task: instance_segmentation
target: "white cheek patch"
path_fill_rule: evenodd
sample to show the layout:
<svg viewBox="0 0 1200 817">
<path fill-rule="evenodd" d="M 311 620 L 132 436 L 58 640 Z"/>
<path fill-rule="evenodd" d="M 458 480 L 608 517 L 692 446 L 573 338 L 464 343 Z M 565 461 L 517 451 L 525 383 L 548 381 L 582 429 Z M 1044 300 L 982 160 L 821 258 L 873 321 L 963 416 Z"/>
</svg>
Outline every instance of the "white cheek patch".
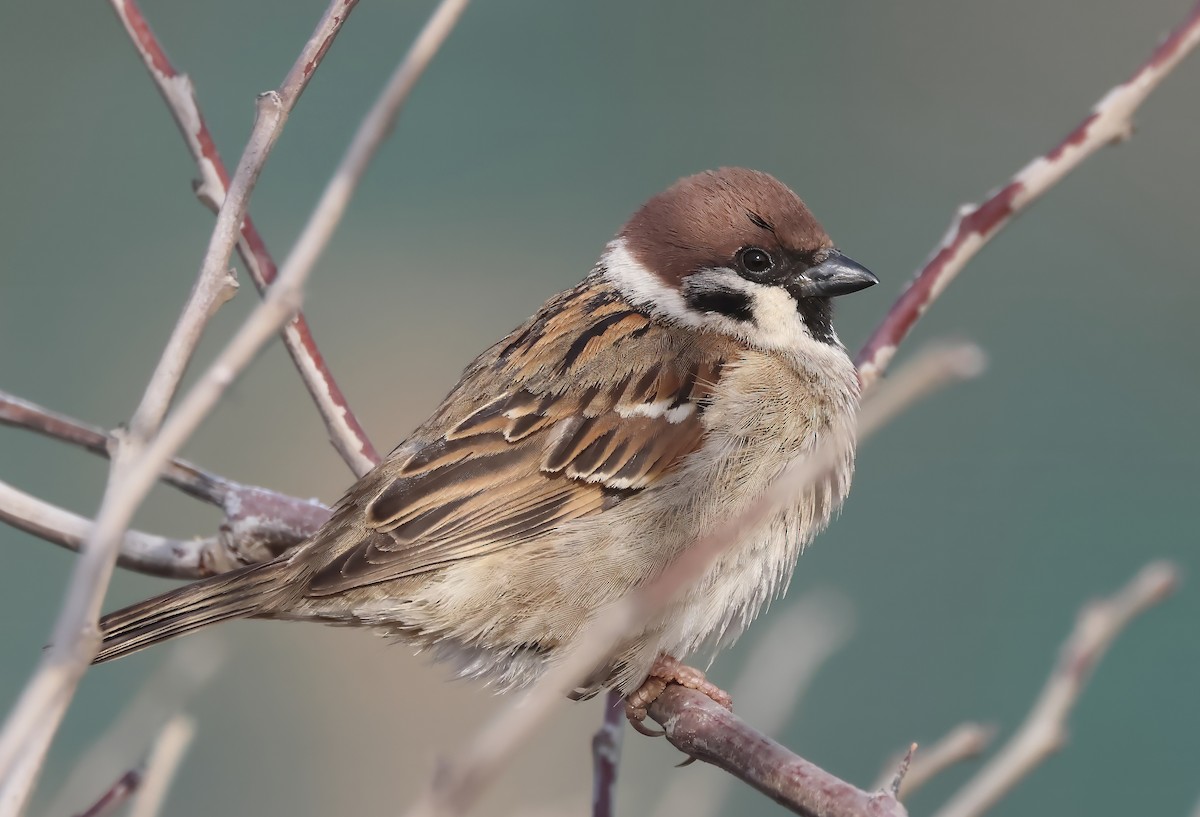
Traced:
<svg viewBox="0 0 1200 817">
<path fill-rule="evenodd" d="M 720 315 L 706 315 L 708 325 L 716 330 L 742 338 L 751 345 L 760 348 L 784 351 L 792 351 L 809 346 L 815 342 L 804 321 L 795 298 L 782 287 L 755 283 L 742 278 L 733 270 L 725 267 L 699 271 L 688 279 L 689 287 L 738 291 L 748 296 L 753 320 L 739 321 Z"/>
<path fill-rule="evenodd" d="M 754 320 L 742 321 L 716 313 L 700 312 L 690 307 L 681 292 L 666 285 L 634 257 L 623 238 L 616 238 L 607 245 L 600 262 L 605 276 L 633 303 L 683 326 L 711 331 L 737 338 L 756 348 L 791 352 L 818 347 L 824 349 L 830 346 L 813 338 L 804 322 L 794 298 L 782 287 L 759 284 L 748 281 L 729 268 L 702 269 L 688 276 L 686 286 L 692 288 L 742 292 L 750 298 Z M 834 335 L 835 348 L 840 348 L 840 343 Z"/>
<path fill-rule="evenodd" d="M 753 330 L 757 335 L 759 343 L 770 348 L 791 350 L 814 340 L 804 322 L 795 299 L 782 287 L 749 284 L 753 289 L 755 324 Z"/>
<path fill-rule="evenodd" d="M 703 324 L 687 305 L 681 293 L 663 284 L 659 278 L 638 261 L 629 250 L 624 238 L 617 238 L 609 243 L 601 257 L 600 265 L 604 268 L 604 274 L 633 304 L 645 307 L 683 325 L 697 327 Z"/>
</svg>

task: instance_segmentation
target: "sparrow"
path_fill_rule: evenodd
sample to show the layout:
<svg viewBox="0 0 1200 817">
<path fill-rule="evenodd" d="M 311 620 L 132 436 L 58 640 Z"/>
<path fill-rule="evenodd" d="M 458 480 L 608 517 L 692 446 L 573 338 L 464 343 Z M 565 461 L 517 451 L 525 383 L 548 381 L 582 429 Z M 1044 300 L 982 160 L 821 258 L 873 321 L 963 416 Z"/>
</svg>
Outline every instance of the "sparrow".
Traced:
<svg viewBox="0 0 1200 817">
<path fill-rule="evenodd" d="M 825 439 L 844 441 L 831 474 L 729 548 L 697 583 L 621 643 L 608 662 L 572 696 L 584 698 L 608 686 L 622 691 L 635 721 L 668 681 L 699 688 L 719 699 L 722 693 L 680 660 L 701 650 L 716 651 L 732 642 L 788 583 L 799 554 L 838 509 L 850 487 L 859 386 L 856 370 L 833 328 L 831 299 L 878 283 L 873 273 L 841 254 L 798 195 L 769 174 L 725 167 L 684 178 L 646 202 L 620 230 L 582 283 L 549 299 L 530 319 L 476 358 L 431 417 L 345 493 L 326 523 L 307 540 L 277 558 L 190 584 L 103 617 L 99 664 L 226 619 L 245 618 L 310 621 L 366 627 L 428 651 L 464 676 L 482 678 L 502 690 L 527 684 L 567 650 L 594 613 L 652 579 L 691 543 L 753 502 L 789 462 Z"/>
</svg>

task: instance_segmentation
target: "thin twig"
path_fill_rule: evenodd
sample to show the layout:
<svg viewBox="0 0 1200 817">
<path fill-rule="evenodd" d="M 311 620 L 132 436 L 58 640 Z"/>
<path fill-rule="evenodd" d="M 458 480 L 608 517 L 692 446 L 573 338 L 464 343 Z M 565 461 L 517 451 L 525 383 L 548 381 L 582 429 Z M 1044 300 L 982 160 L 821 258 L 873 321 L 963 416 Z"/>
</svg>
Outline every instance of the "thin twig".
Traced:
<svg viewBox="0 0 1200 817">
<path fill-rule="evenodd" d="M 85 751 L 64 781 L 57 781 L 55 795 L 43 811 L 47 815 L 71 814 L 82 794 L 94 790 L 103 781 L 111 780 L 139 758 L 143 759 L 167 722 L 184 709 L 188 701 L 216 675 L 223 663 L 225 654 L 220 636 L 202 635 L 181 643 L 166 651 L 166 658 L 158 664 L 149 678 L 128 697 L 124 708 Z M 145 764 L 138 763 L 141 770 Z"/>
<path fill-rule="evenodd" d="M 193 540 L 172 539 L 129 529 L 120 544 L 117 565 L 151 575 L 184 579 L 208 575 L 204 564 L 212 564 L 214 554 L 221 548 L 217 537 Z M 32 496 L 0 480 L 0 522 L 77 552 L 93 528 L 92 521 Z"/>
<path fill-rule="evenodd" d="M 134 0 L 110 0 L 173 117 L 196 164 L 199 177 L 195 188 L 198 198 L 216 214 L 230 187 L 228 174 L 200 108 L 190 79 L 175 68 Z M 336 449 L 355 473 L 360 476 L 376 464 L 380 458 L 342 393 L 317 346 L 305 316 L 298 312 L 282 331 L 283 341 L 315 403 Z M 247 213 L 241 228 L 237 249 L 257 288 L 262 292 L 276 279 L 276 265 L 251 217 Z"/>
<path fill-rule="evenodd" d="M 995 734 L 995 727 L 967 721 L 957 726 L 931 746 L 920 748 L 913 759 L 901 784 L 898 795 L 898 799 L 905 800 L 935 777 L 954 765 L 979 756 L 984 752 Z M 894 771 L 901 758 L 899 754 L 885 765 L 874 788 L 882 788 L 890 784 L 894 777 Z"/>
<path fill-rule="evenodd" d="M 848 642 L 853 626 L 853 610 L 848 600 L 832 591 L 814 591 L 768 617 L 746 656 L 743 669 L 729 689 L 741 719 L 764 735 L 771 736 L 778 734 L 800 703 L 816 675 L 832 655 Z M 716 817 L 721 814 L 734 778 L 728 775 L 674 775 L 659 798 L 655 813 L 656 817 L 672 817 L 683 814 L 693 817 Z"/>
<path fill-rule="evenodd" d="M 182 714 L 177 714 L 165 724 L 151 749 L 146 761 L 141 785 L 134 798 L 129 817 L 158 817 L 171 783 L 185 754 L 195 734 L 196 724 L 192 718 Z"/>
<path fill-rule="evenodd" d="M 283 266 L 280 276 L 280 282 L 289 276 L 289 272 L 303 279 L 319 258 L 341 219 L 352 195 L 374 155 L 393 128 L 402 108 L 418 80 L 464 11 L 468 0 L 442 0 L 389 79 L 383 90 L 361 123 Z"/>
<path fill-rule="evenodd" d="M 1055 667 L 1022 725 L 997 754 L 936 813 L 936 817 L 977 817 L 987 811 L 1045 759 L 1064 745 L 1067 735 L 1067 720 L 1095 667 L 1116 638 L 1135 618 L 1171 595 L 1179 581 L 1178 568 L 1167 562 L 1152 562 L 1146 566 L 1121 589 L 1108 598 L 1091 602 L 1080 611 L 1074 629 L 1062 647 Z"/>
<path fill-rule="evenodd" d="M 918 744 L 914 742 L 910 744 L 907 750 L 900 759 L 898 765 L 891 778 L 885 786 L 879 787 L 888 790 L 894 798 L 899 799 L 901 788 L 909 772 L 913 762 L 914 756 L 918 749 Z"/>
<path fill-rule="evenodd" d="M 141 768 L 135 768 L 124 772 L 95 802 L 76 817 L 107 817 L 115 812 L 129 800 L 138 789 L 142 782 L 143 777 Z"/>
<path fill-rule="evenodd" d="M 866 792 L 821 769 L 751 727 L 734 714 L 700 692 L 671 684 L 649 708 L 650 717 L 662 725 L 670 742 L 684 753 L 725 770 L 795 813 L 809 817 L 905 817 L 907 812 L 889 790 Z"/>
<path fill-rule="evenodd" d="M 115 437 L 99 427 L 89 425 L 0 390 L 0 424 L 30 430 L 50 438 L 73 444 L 107 459 L 118 443 Z M 182 459 L 173 459 L 163 471 L 161 478 L 164 482 L 199 500 L 219 506 L 223 506 L 229 481 L 205 471 Z"/>
<path fill-rule="evenodd" d="M 234 488 L 228 493 L 227 512 L 217 535 L 193 539 L 177 539 L 128 529 L 120 541 L 117 565 L 152 576 L 179 579 L 197 579 L 225 572 L 241 566 L 268 561 L 300 543 L 318 529 L 329 517 L 330 509 L 315 500 L 292 497 L 262 488 L 232 484 Z M 28 494 L 0 480 L 0 521 L 72 551 L 80 551 L 94 526 L 93 521 Z"/>
<path fill-rule="evenodd" d="M 592 737 L 593 778 L 592 817 L 615 817 L 616 788 L 624 727 L 626 722 L 624 700 L 618 691 L 612 690 L 605 695 L 602 724 Z"/>
<path fill-rule="evenodd" d="M 432 785 L 410 813 L 416 815 L 455 815 L 464 812 L 562 700 L 596 670 L 607 658 L 617 643 L 694 581 L 700 579 L 723 550 L 742 540 L 743 536 L 827 474 L 846 442 L 832 435 L 811 454 L 792 461 L 768 487 L 762 496 L 744 511 L 693 543 L 652 581 L 603 610 L 581 632 L 568 652 L 529 688 L 480 730 L 454 763 L 444 765 Z M 982 367 L 982 354 L 976 347 L 963 345 L 932 350 L 919 357 L 861 407 L 857 438 L 864 439 L 913 402 L 951 380 L 976 375 Z"/>
<path fill-rule="evenodd" d="M 139 443 L 148 439 L 156 433 L 178 389 L 180 382 L 208 324 L 219 308 L 236 294 L 238 285 L 234 272 L 224 266 L 229 260 L 227 255 L 219 264 L 215 257 L 206 260 L 150 378 L 145 392 L 130 422 L 127 440 Z"/>
<path fill-rule="evenodd" d="M 1128 81 L 1110 90 L 1094 107 L 1091 113 L 1052 150 L 1030 162 L 982 204 L 961 207 L 942 242 L 892 307 L 858 354 L 857 362 L 864 387 L 868 387 L 884 373 L 901 342 L 912 327 L 976 253 L 1009 222 L 1103 146 L 1124 141 L 1132 134 L 1134 113 L 1169 73 L 1200 43 L 1200 3 L 1195 5 L 1188 16 L 1158 47 Z"/>
<path fill-rule="evenodd" d="M 227 275 L 227 265 L 257 179 L 286 119 L 352 5 L 345 0 L 333 1 L 278 90 L 259 95 L 255 125 L 220 210 L 188 310 L 181 319 L 164 354 L 174 359 L 159 365 L 131 424 L 133 432 L 114 456 L 113 467 L 96 522 L 73 571 L 68 590 L 48 648 L 0 733 L 0 817 L 14 817 L 23 810 L 49 747 L 76 687 L 100 644 L 96 621 L 124 533 L 134 512 L 166 464 L 215 403 L 224 389 L 261 347 L 260 327 L 268 326 L 273 334 L 294 311 L 303 274 L 283 287 L 276 286 L 252 314 L 228 348 L 160 428 L 158 421 L 174 394 L 160 383 L 177 383 L 190 352 L 186 346 L 199 312 L 212 309 L 196 295 L 205 289 L 204 281 Z"/>
<path fill-rule="evenodd" d="M 156 817 L 160 810 L 171 781 L 194 735 L 195 723 L 189 716 L 178 714 L 165 724 L 144 762 L 138 766 L 125 772 L 90 806 L 77 817 L 108 817 L 132 799 L 130 817 Z"/>
<path fill-rule="evenodd" d="M 173 458 L 161 472 L 160 479 L 187 494 L 222 508 L 225 514 L 218 536 L 197 540 L 179 540 L 135 532 L 126 536 L 118 556 L 118 565 L 152 575 L 174 578 L 200 578 L 273 558 L 311 535 L 329 516 L 329 508 L 314 500 L 297 498 L 258 486 L 246 485 L 202 469 L 190 462 Z M 0 483 L 0 520 L 66 548 L 78 551 L 92 525 L 91 521 Z M 117 438 L 102 430 L 0 391 L 0 423 L 30 430 L 77 445 L 91 452 L 106 457 L 117 447 Z"/>
</svg>

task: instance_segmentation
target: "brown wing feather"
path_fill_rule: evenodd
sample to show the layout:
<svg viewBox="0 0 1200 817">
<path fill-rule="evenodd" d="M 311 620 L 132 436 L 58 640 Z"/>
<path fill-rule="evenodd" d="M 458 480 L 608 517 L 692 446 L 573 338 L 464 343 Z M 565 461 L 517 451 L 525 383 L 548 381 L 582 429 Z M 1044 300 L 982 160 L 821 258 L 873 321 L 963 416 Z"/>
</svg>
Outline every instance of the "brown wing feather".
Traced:
<svg viewBox="0 0 1200 817">
<path fill-rule="evenodd" d="M 310 579 L 309 593 L 317 596 L 422 573 L 457 560 L 479 556 L 530 541 L 561 524 L 597 513 L 651 486 L 701 443 L 703 406 L 720 374 L 724 348 L 698 350 L 684 333 L 656 323 L 594 280 L 554 300 L 529 322 L 475 361 L 440 410 L 403 446 L 350 493 L 349 504 L 359 495 L 367 535 L 339 553 Z M 659 362 L 646 371 L 637 367 L 648 353 Z"/>
</svg>

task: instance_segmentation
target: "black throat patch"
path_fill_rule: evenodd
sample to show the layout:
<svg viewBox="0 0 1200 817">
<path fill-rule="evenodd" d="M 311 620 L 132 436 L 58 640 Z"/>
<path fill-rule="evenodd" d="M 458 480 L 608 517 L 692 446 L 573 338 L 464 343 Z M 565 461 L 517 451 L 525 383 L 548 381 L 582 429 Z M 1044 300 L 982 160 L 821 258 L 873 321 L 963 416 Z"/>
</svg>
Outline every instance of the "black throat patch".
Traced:
<svg viewBox="0 0 1200 817">
<path fill-rule="evenodd" d="M 832 326 L 833 308 L 831 298 L 807 297 L 798 297 L 797 302 L 797 309 L 810 334 L 815 340 L 831 345 L 839 345 Z"/>
</svg>

